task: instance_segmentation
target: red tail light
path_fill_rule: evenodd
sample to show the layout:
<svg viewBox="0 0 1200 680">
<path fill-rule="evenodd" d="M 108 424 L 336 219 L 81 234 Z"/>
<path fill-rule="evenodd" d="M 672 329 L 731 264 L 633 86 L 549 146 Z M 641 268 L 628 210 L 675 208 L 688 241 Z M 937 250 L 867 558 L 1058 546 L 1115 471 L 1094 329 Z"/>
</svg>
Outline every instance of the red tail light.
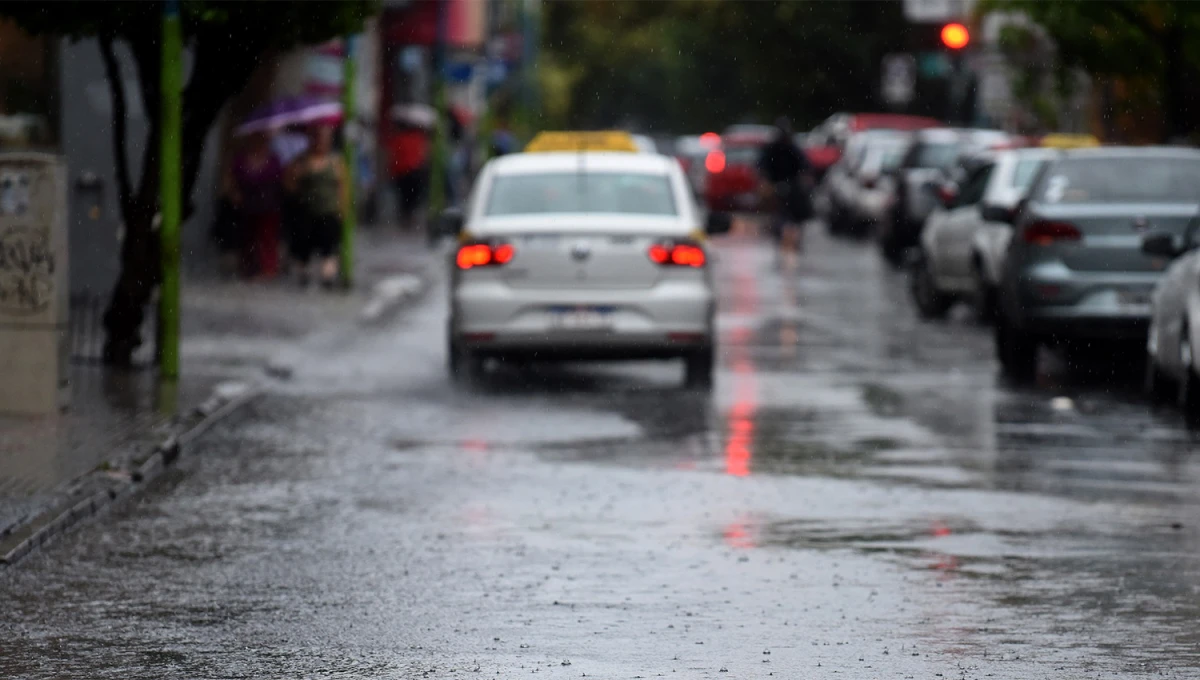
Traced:
<svg viewBox="0 0 1200 680">
<path fill-rule="evenodd" d="M 692 267 L 697 268 L 704 267 L 706 263 L 706 253 L 700 246 L 690 243 L 679 243 L 666 242 L 652 245 L 648 251 L 648 256 L 651 261 L 659 265 L 670 266 Z"/>
<path fill-rule="evenodd" d="M 1082 232 L 1072 224 L 1062 222 L 1046 221 L 1031 222 L 1024 230 L 1023 235 L 1025 242 L 1033 245 L 1046 246 L 1059 242 L 1072 242 L 1082 240 Z"/>
<path fill-rule="evenodd" d="M 506 264 L 512 260 L 515 254 L 515 248 L 510 244 L 469 243 L 460 246 L 456 256 L 456 264 L 459 269 L 466 270 L 478 267 L 501 265 Z"/>
<path fill-rule="evenodd" d="M 726 166 L 726 158 L 724 153 L 719 150 L 713 150 L 707 154 L 705 161 L 705 167 L 708 172 L 715 174 L 723 172 Z"/>
</svg>

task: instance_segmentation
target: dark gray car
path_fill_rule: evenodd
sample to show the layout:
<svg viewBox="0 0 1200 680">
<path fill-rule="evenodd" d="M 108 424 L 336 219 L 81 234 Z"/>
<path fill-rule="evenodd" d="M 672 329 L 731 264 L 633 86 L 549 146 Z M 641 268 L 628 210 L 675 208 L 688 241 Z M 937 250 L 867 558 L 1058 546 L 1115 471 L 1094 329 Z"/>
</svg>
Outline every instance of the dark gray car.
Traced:
<svg viewBox="0 0 1200 680">
<path fill-rule="evenodd" d="M 1015 228 L 1000 281 L 999 314 L 995 337 L 997 355 L 1007 376 L 1025 380 L 1035 373 L 1039 346 L 1068 340 L 1144 339 L 1149 321 L 1151 295 L 1166 263 L 1141 251 L 1141 239 L 1150 230 L 1183 236 L 1200 200 L 1200 151 L 1176 148 L 1112 148 L 1064 150 L 1042 168 L 1027 200 L 1015 216 Z"/>
</svg>

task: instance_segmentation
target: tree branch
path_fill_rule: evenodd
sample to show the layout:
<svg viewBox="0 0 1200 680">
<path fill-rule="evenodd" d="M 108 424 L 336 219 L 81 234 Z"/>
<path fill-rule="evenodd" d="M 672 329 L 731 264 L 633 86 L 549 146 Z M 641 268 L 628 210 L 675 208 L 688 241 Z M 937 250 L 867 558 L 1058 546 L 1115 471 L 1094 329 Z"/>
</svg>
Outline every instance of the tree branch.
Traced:
<svg viewBox="0 0 1200 680">
<path fill-rule="evenodd" d="M 100 52 L 109 86 L 112 110 L 113 138 L 113 151 L 116 174 L 116 179 L 123 220 L 128 222 L 131 205 L 131 180 L 126 146 L 127 138 L 127 124 L 126 97 L 123 78 L 113 48 L 113 41 L 110 35 L 100 36 L 99 42 Z"/>
<path fill-rule="evenodd" d="M 1153 41 L 1161 37 L 1163 33 L 1162 30 L 1155 26 L 1145 17 L 1124 3 L 1116 2 L 1099 3 L 1104 8 L 1118 17 L 1136 28 L 1144 34 L 1149 39 Z"/>
</svg>

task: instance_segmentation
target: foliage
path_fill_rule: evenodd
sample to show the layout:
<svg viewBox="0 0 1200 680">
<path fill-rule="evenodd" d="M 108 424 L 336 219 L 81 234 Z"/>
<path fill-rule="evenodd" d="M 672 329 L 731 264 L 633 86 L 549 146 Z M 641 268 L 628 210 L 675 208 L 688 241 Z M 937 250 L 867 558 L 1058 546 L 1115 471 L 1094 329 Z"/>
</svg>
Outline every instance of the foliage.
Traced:
<svg viewBox="0 0 1200 680">
<path fill-rule="evenodd" d="M 890 51 L 904 51 L 907 27 L 900 2 L 823 2 L 818 0 L 743 2 L 712 0 L 677 0 L 670 2 L 570 1 L 546 3 L 545 52 L 539 67 L 550 72 L 541 79 L 551 125 L 593 127 L 625 124 L 653 129 L 711 129 L 739 119 L 767 121 L 785 113 L 801 127 L 812 124 L 839 110 L 882 108 L 876 98 L 881 57 Z"/>
<path fill-rule="evenodd" d="M 109 84 L 113 113 L 113 145 L 119 198 L 124 225 L 120 271 L 105 318 L 106 331 L 105 361 L 115 364 L 129 364 L 133 351 L 141 344 L 140 331 L 146 305 L 159 279 L 158 234 L 153 226 L 159 203 L 160 74 L 163 3 L 137 0 L 104 1 L 68 0 L 52 3 L 0 2 L 0 16 L 7 16 L 29 33 L 63 36 L 76 40 L 96 37 Z M 178 4 L 185 43 L 191 50 L 192 64 L 182 95 L 182 176 L 184 205 L 190 207 L 206 135 L 226 102 L 240 91 L 262 60 L 271 54 L 302 44 L 316 43 L 360 30 L 364 21 L 377 7 L 371 0 L 329 0 L 306 2 L 238 2 L 230 0 L 183 0 Z M 139 177 L 135 183 L 126 154 L 125 91 L 130 87 L 138 87 L 148 123 Z M 118 42 L 127 44 L 135 64 L 137 83 L 127 83 L 114 47 Z"/>
<path fill-rule="evenodd" d="M 1149 100 L 1118 102 L 1116 108 L 1132 108 L 1152 117 L 1161 116 L 1162 137 L 1186 135 L 1195 129 L 1188 110 L 1200 100 L 1195 77 L 1200 67 L 1200 3 L 1183 0 L 1111 0 L 1104 2 L 1081 0 L 986 0 L 978 8 L 978 12 L 1011 11 L 1023 13 L 1043 29 L 1056 48 L 1056 68 L 1061 69 L 1079 68 L 1104 81 L 1122 83 L 1122 90 L 1151 93 Z M 1010 44 L 1019 38 L 1010 37 Z"/>
</svg>

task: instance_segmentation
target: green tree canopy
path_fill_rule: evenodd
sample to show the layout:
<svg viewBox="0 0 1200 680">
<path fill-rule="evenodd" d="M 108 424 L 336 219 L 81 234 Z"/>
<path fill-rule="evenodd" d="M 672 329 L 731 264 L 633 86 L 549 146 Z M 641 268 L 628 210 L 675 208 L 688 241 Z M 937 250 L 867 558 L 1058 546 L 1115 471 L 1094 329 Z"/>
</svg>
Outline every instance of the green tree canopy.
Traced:
<svg viewBox="0 0 1200 680">
<path fill-rule="evenodd" d="M 877 97 L 881 57 L 888 52 L 903 51 L 908 31 L 900 2 L 824 2 L 816 0 L 743 2 L 701 0 L 677 0 L 672 2 L 568 1 L 546 3 L 544 54 L 540 63 L 549 124 L 588 127 L 628 123 L 655 129 L 691 130 L 710 129 L 741 120 L 768 121 L 784 113 L 800 125 L 814 124 L 835 111 L 882 108 Z"/>
</svg>

